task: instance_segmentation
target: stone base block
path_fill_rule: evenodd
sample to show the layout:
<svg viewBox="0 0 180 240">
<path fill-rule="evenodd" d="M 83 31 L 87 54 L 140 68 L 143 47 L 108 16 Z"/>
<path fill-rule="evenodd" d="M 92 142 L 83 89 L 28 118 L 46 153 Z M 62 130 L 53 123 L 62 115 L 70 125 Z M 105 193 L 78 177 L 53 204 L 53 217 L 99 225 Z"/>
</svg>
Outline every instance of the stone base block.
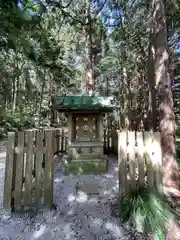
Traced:
<svg viewBox="0 0 180 240">
<path fill-rule="evenodd" d="M 90 161 L 86 160 L 78 161 L 73 160 L 65 165 L 65 175 L 80 175 L 95 174 L 106 173 L 107 171 L 107 162 L 108 161 L 104 160 L 103 161 L 98 159 L 96 160 Z"/>
</svg>

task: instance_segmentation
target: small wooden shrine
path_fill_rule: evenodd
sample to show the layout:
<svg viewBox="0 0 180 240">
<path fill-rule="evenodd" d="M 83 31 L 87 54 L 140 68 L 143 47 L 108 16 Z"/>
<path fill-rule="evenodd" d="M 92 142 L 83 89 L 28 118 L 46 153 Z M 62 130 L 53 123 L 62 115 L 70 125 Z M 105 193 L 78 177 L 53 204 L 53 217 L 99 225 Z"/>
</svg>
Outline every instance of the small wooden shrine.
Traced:
<svg viewBox="0 0 180 240">
<path fill-rule="evenodd" d="M 88 163 L 90 164 L 95 163 L 95 165 L 99 164 L 103 164 L 105 167 L 105 158 L 103 150 L 104 148 L 104 140 L 103 117 L 105 113 L 113 111 L 113 106 L 111 102 L 112 98 L 108 97 L 87 96 L 81 95 L 83 96 L 64 96 L 56 97 L 53 104 L 53 109 L 67 114 L 68 124 L 68 163 L 75 164 L 79 164 Z"/>
</svg>

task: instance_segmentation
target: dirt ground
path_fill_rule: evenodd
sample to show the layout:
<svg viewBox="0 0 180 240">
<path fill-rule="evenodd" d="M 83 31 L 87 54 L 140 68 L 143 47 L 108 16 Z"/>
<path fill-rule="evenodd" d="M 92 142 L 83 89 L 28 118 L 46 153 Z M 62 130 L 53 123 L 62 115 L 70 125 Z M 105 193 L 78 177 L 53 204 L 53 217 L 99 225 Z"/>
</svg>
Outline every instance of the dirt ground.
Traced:
<svg viewBox="0 0 180 240">
<path fill-rule="evenodd" d="M 56 207 L 53 211 L 48 213 L 29 211 L 30 212 L 13 213 L 9 216 L 4 214 L 3 205 L 3 191 L 4 179 L 6 142 L 2 142 L 0 145 L 0 240 L 49 240 L 53 239 L 62 240 L 117 240 L 115 239 L 123 240 L 127 239 L 131 240 L 136 239 L 145 239 L 145 237 L 133 230 L 127 230 L 122 224 L 117 216 L 114 205 L 118 189 L 117 162 L 115 157 L 109 155 L 109 169 L 107 174 L 99 175 L 91 175 L 76 177 L 64 176 L 63 171 L 62 157 L 60 156 L 55 159 L 54 170 L 54 203 Z M 90 186 L 89 189 L 77 191 L 77 184 L 84 184 L 84 182 Z M 91 190 L 95 194 L 90 195 Z"/>
</svg>

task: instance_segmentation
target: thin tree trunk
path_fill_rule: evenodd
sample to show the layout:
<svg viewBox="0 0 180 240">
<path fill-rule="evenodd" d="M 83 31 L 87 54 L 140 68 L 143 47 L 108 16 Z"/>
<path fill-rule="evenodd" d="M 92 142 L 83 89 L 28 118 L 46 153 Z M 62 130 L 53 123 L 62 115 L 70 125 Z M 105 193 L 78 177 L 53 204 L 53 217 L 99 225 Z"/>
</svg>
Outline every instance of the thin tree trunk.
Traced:
<svg viewBox="0 0 180 240">
<path fill-rule="evenodd" d="M 42 105 L 44 93 L 45 83 L 45 77 L 44 77 L 41 88 L 41 93 L 39 107 L 39 115 L 38 113 L 39 117 L 38 126 L 42 125 L 41 124 L 42 116 L 41 110 L 42 112 Z"/>
<path fill-rule="evenodd" d="M 13 114 L 15 112 L 16 108 L 17 99 L 18 85 L 18 77 L 16 77 L 14 82 L 13 85 L 13 97 L 12 108 Z"/>
<path fill-rule="evenodd" d="M 124 119 L 125 129 L 129 129 L 130 125 L 130 113 L 129 94 L 130 96 L 129 90 L 129 86 L 127 74 L 127 70 L 125 66 L 124 65 L 123 72 L 123 82 L 125 90 L 124 99 Z"/>
<path fill-rule="evenodd" d="M 85 46 L 86 70 L 86 92 L 93 91 L 94 91 L 94 64 L 92 52 L 92 41 L 91 24 L 91 13 L 90 9 L 91 5 L 90 4 L 90 0 L 87 0 L 86 5 L 86 25 L 84 31 L 85 29 Z"/>
<path fill-rule="evenodd" d="M 101 73 L 101 84 L 105 83 L 105 96 L 108 96 L 108 79 L 107 75 L 106 78 L 104 73 L 105 72 Z M 101 58 L 103 59 L 105 56 L 105 41 L 103 37 L 102 36 L 101 43 Z"/>
<path fill-rule="evenodd" d="M 8 96 L 7 89 L 5 87 L 4 94 L 4 102 L 5 110 L 9 109 L 8 108 L 8 99 L 9 101 Z"/>
<path fill-rule="evenodd" d="M 125 23 L 125 9 L 122 13 L 122 22 L 121 22 L 123 30 L 122 39 L 121 49 L 122 57 L 121 69 L 122 75 L 122 84 L 120 94 L 120 106 L 122 105 L 121 109 L 120 110 L 120 122 L 122 129 L 129 129 L 130 122 L 129 117 L 129 88 L 127 72 L 126 64 L 127 56 L 126 57 L 127 53 L 125 44 L 126 38 Z"/>
</svg>

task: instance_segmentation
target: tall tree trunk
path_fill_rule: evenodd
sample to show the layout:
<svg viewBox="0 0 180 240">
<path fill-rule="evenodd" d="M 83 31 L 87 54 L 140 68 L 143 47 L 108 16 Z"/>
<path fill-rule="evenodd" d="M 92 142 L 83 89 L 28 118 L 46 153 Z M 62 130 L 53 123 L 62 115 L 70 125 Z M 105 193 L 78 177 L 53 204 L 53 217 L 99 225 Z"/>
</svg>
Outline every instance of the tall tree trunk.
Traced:
<svg viewBox="0 0 180 240">
<path fill-rule="evenodd" d="M 152 0 L 153 18 L 153 32 L 154 36 L 155 56 L 155 79 L 158 97 L 159 103 L 160 125 L 161 138 L 163 157 L 163 182 L 164 186 L 171 187 L 175 187 L 176 189 L 180 186 L 178 166 L 176 156 L 175 133 L 175 117 L 173 105 L 173 100 L 171 88 L 171 78 L 169 72 L 169 57 L 167 37 L 166 16 L 165 18 L 164 0 Z"/>
<path fill-rule="evenodd" d="M 105 72 L 101 73 L 101 83 L 105 88 L 104 87 L 104 92 L 105 96 L 108 96 L 109 79 L 107 75 L 106 77 L 104 73 Z M 102 35 L 101 44 L 101 58 L 104 59 L 106 54 L 105 39 Z M 105 83 L 105 87 L 104 85 Z"/>
<path fill-rule="evenodd" d="M 9 101 L 8 96 L 7 88 L 5 86 L 4 93 L 4 102 L 5 110 L 9 109 L 8 108 L 8 99 Z"/>
<path fill-rule="evenodd" d="M 152 19 L 153 27 L 153 32 L 152 30 L 155 55 L 154 63 L 155 73 L 155 81 L 157 94 L 159 105 L 159 117 L 160 123 L 159 127 L 161 135 L 162 157 L 163 157 L 162 161 L 163 165 L 162 167 L 163 179 L 164 191 L 173 205 L 177 206 L 180 195 L 180 191 L 179 190 L 180 184 L 178 167 L 176 155 L 175 132 L 175 116 L 173 103 L 173 99 L 171 87 L 170 63 L 169 56 L 169 52 L 167 38 L 167 29 L 164 2 L 163 0 L 151 0 Z M 173 220 L 169 219 L 169 223 L 167 227 L 167 234 L 166 238 L 170 240 L 179 240 L 180 226 Z"/>
<path fill-rule="evenodd" d="M 17 99 L 18 87 L 18 77 L 16 77 L 14 82 L 13 83 L 13 97 L 12 108 L 13 114 L 15 112 L 16 108 Z"/>
<path fill-rule="evenodd" d="M 125 22 L 126 6 L 126 2 L 124 2 L 124 9 L 123 9 L 121 17 L 122 17 L 122 23 L 121 21 L 123 33 L 122 34 L 122 42 L 121 47 L 122 61 L 121 65 L 122 79 L 122 83 L 121 90 L 120 94 L 121 94 L 120 106 L 122 105 L 120 112 L 120 121 L 121 127 L 125 129 L 129 129 L 130 125 L 130 110 L 129 112 L 130 106 L 129 101 L 130 91 L 129 87 L 130 87 L 127 70 L 126 64 L 127 60 L 127 51 L 125 41 L 126 43 L 126 35 Z"/>
<path fill-rule="evenodd" d="M 94 61 L 92 53 L 92 37 L 91 20 L 92 22 L 91 15 L 91 9 L 90 0 L 87 0 L 86 5 L 86 13 L 85 11 L 86 17 L 86 25 L 84 31 L 85 29 L 85 51 L 86 57 L 85 55 L 86 61 L 86 92 L 94 91 Z"/>
<path fill-rule="evenodd" d="M 45 78 L 46 77 L 44 77 L 41 88 L 41 92 L 40 95 L 41 93 L 40 98 L 39 108 L 38 117 L 39 115 L 38 123 L 38 127 L 40 127 L 42 119 L 42 106 L 44 94 L 45 84 Z M 45 76 L 45 74 L 43 75 Z"/>
</svg>

